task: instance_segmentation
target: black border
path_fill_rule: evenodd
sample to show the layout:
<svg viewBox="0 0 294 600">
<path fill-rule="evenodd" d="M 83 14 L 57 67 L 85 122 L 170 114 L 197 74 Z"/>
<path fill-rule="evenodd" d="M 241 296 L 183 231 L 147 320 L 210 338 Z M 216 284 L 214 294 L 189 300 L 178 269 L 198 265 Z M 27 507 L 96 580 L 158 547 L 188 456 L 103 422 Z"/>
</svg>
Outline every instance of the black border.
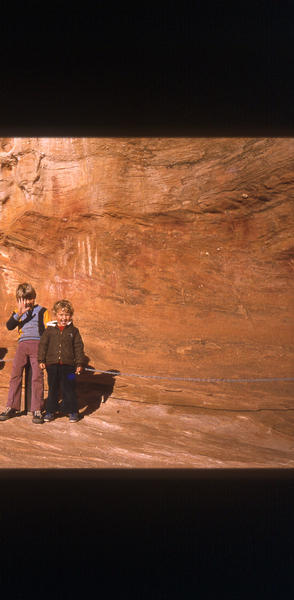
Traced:
<svg viewBox="0 0 294 600">
<path fill-rule="evenodd" d="M 255 0 L 254 7 L 240 14 L 234 3 L 217 3 L 200 9 L 196 2 L 177 9 L 146 8 L 143 16 L 125 8 L 120 14 L 113 6 L 98 8 L 98 15 L 84 3 L 82 14 L 67 5 L 46 6 L 40 20 L 37 1 L 26 3 L 22 9 L 11 6 L 9 16 L 2 15 L 2 47 L 0 101 L 0 137 L 88 136 L 257 137 L 293 136 L 293 57 L 291 2 L 275 3 Z M 199 594 L 201 598 L 211 598 L 214 585 L 219 596 L 226 590 L 226 597 L 272 597 L 293 595 L 293 470 L 193 470 L 143 471 L 15 470 L 0 471 L 1 539 L 4 556 L 2 564 L 2 589 L 16 590 L 16 597 L 26 597 L 26 589 L 37 589 L 41 595 L 84 593 L 92 583 L 97 593 L 105 592 L 113 596 L 115 586 L 119 597 L 168 598 Z"/>
<path fill-rule="evenodd" d="M 293 511 L 294 489 L 293 470 L 282 469 L 278 470 L 196 470 L 51 470 L 45 471 L 36 470 L 4 471 L 0 473 L 1 495 L 1 541 L 4 551 L 2 561 L 2 589 L 23 599 L 26 589 L 42 590 L 42 596 L 87 593 L 94 589 L 111 597 L 176 598 L 188 593 L 198 594 L 208 599 L 217 592 L 219 597 L 264 597 L 290 597 L 293 590 Z"/>
<path fill-rule="evenodd" d="M 258 0 L 240 7 L 233 2 L 209 3 L 185 2 L 181 5 L 132 7 L 114 7 L 111 2 L 89 7 L 84 3 L 82 12 L 67 3 L 47 6 L 45 15 L 40 18 L 38 2 L 32 0 L 16 11 L 13 6 L 3 14 L 0 98 L 0 130 L 2 137 L 17 136 L 101 137 L 142 136 L 228 136 L 263 137 L 292 136 L 294 130 L 293 107 L 293 3 L 289 0 L 279 3 L 269 0 Z"/>
</svg>

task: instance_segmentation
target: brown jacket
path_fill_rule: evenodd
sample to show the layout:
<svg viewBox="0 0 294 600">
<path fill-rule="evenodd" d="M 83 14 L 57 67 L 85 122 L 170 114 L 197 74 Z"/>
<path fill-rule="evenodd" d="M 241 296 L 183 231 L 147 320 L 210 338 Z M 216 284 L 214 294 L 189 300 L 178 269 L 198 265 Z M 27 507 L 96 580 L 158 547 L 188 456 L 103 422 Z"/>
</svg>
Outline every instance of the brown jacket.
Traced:
<svg viewBox="0 0 294 600">
<path fill-rule="evenodd" d="M 85 363 L 84 346 L 79 330 L 71 323 L 61 331 L 57 325 L 52 326 L 48 326 L 42 335 L 40 340 L 38 354 L 38 362 L 46 363 L 47 365 L 59 363 L 77 366 L 81 366 Z"/>
</svg>

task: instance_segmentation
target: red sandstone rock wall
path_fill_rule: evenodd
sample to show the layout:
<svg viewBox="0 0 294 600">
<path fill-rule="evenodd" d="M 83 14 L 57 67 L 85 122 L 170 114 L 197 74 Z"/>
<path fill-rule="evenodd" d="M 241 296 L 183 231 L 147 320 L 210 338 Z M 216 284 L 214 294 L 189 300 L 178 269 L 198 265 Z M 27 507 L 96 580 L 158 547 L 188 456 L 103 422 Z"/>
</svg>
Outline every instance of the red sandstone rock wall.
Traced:
<svg viewBox="0 0 294 600">
<path fill-rule="evenodd" d="M 177 139 L 1 138 L 0 143 L 0 258 L 1 346 L 8 349 L 5 366 L 0 373 L 1 385 L 7 385 L 16 344 L 16 333 L 6 331 L 5 323 L 14 306 L 15 289 L 19 282 L 30 281 L 36 287 L 39 302 L 50 307 L 56 299 L 69 298 L 75 306 L 75 321 L 83 336 L 90 364 L 99 369 L 117 369 L 122 372 L 172 377 L 227 378 L 290 377 L 294 375 L 293 321 L 294 212 L 293 139 Z M 293 383 L 202 383 L 117 377 L 114 396 L 142 401 L 227 407 L 289 405 L 293 396 Z"/>
</svg>

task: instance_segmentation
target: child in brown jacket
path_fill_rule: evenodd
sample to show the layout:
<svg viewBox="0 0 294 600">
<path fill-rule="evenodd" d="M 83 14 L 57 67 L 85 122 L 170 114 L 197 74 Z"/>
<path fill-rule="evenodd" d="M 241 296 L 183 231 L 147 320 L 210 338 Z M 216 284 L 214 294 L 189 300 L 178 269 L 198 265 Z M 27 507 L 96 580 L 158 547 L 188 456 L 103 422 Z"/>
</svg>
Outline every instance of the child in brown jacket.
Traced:
<svg viewBox="0 0 294 600">
<path fill-rule="evenodd" d="M 63 399 L 63 408 L 65 413 L 69 414 L 69 422 L 74 423 L 79 420 L 76 391 L 75 388 L 75 375 L 80 374 L 85 361 L 84 346 L 79 330 L 73 325 L 72 318 L 74 310 L 71 304 L 68 300 L 61 300 L 54 303 L 53 312 L 56 317 L 56 321 L 49 322 L 40 340 L 38 355 L 38 359 L 39 365 L 42 370 L 46 368 L 48 376 L 48 398 L 46 406 L 46 413 L 43 421 L 48 422 L 54 420 L 56 412 L 58 408 L 58 397 L 60 387 Z"/>
</svg>

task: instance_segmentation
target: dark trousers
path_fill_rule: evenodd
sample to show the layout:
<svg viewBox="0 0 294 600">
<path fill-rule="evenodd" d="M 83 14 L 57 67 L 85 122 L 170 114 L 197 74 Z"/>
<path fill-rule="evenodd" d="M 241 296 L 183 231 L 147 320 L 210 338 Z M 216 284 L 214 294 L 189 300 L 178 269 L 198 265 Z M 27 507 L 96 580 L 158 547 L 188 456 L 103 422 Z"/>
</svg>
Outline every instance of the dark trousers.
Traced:
<svg viewBox="0 0 294 600">
<path fill-rule="evenodd" d="M 60 388 L 63 401 L 62 404 L 62 411 L 66 413 L 74 413 L 78 411 L 75 381 L 75 367 L 71 365 L 59 364 L 54 364 L 52 365 L 47 365 L 46 368 L 48 376 L 48 399 L 46 405 L 47 412 L 54 413 L 58 408 L 58 401 Z"/>
</svg>

